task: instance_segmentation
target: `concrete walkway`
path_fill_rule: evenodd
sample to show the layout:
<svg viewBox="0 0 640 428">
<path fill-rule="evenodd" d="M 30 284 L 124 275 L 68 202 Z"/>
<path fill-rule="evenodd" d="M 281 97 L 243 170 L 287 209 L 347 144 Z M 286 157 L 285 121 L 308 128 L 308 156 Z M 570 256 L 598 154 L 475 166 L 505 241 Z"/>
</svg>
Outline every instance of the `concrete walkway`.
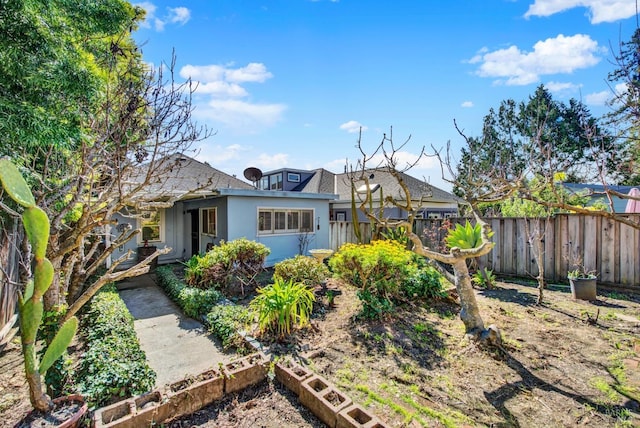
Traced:
<svg viewBox="0 0 640 428">
<path fill-rule="evenodd" d="M 178 381 L 189 375 L 195 375 L 212 368 L 218 369 L 220 363 L 232 361 L 233 354 L 224 354 L 218 340 L 207 333 L 203 324 L 183 314 L 179 307 L 170 300 L 155 282 L 153 273 L 119 282 L 117 286 L 119 293 L 135 320 L 134 325 L 142 348 L 146 354 L 150 366 L 157 374 L 156 386 L 160 386 Z"/>
</svg>

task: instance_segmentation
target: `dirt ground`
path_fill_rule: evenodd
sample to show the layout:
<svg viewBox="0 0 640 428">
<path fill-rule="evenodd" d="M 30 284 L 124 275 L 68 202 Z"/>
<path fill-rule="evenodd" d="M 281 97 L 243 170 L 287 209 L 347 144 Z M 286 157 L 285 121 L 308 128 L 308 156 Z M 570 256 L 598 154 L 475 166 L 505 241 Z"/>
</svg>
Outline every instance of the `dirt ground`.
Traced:
<svg viewBox="0 0 640 428">
<path fill-rule="evenodd" d="M 485 350 L 466 340 L 456 304 L 445 302 L 428 305 L 411 305 L 397 312 L 394 318 L 383 322 L 367 322 L 354 318 L 360 307 L 354 289 L 341 285 L 342 294 L 336 297 L 334 309 L 321 304 L 310 329 L 300 332 L 287 343 L 274 344 L 272 349 L 283 358 L 297 359 L 335 384 L 356 402 L 366 407 L 390 427 L 488 426 L 495 427 L 640 427 L 640 296 L 628 296 L 618 293 L 601 293 L 596 302 L 573 301 L 566 287 L 546 290 L 544 306 L 535 306 L 536 288 L 500 281 L 495 290 L 477 290 L 477 297 L 485 324 L 496 324 L 503 334 L 503 350 Z M 318 427 L 323 425 L 276 382 L 267 382 L 167 425 L 171 427 Z M 29 408 L 17 344 L 11 345 L 0 354 L 0 427 L 11 426 Z"/>
</svg>

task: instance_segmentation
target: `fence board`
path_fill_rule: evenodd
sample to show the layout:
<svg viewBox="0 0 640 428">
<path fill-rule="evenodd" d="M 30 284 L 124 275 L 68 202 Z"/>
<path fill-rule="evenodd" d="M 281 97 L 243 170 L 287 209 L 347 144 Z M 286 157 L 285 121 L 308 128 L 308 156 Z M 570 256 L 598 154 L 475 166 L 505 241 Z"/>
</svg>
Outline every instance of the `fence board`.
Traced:
<svg viewBox="0 0 640 428">
<path fill-rule="evenodd" d="M 624 285 L 628 285 L 632 284 L 635 276 L 635 265 L 637 264 L 638 256 L 635 251 L 637 247 L 633 245 L 634 241 L 635 229 L 623 224 L 620 224 L 620 242 L 628 242 L 632 245 L 620 246 L 620 264 L 619 269 L 620 277 L 619 282 Z"/>
<path fill-rule="evenodd" d="M 599 271 L 600 281 L 612 283 L 615 282 L 615 223 L 611 220 L 607 219 L 603 219 L 602 223 L 603 223 L 601 231 L 601 246 L 600 244 L 601 261 Z"/>
</svg>

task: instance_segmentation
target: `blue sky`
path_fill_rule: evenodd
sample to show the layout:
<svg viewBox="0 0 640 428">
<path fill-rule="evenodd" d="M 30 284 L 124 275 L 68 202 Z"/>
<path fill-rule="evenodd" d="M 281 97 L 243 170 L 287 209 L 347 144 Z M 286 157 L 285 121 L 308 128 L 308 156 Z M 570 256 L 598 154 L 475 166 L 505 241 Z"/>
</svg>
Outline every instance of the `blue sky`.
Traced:
<svg viewBox="0 0 640 428">
<path fill-rule="evenodd" d="M 611 48 L 629 40 L 636 25 L 635 0 L 485 0 L 413 1 L 297 0 L 251 1 L 239 0 L 159 0 L 137 4 L 147 9 L 147 19 L 133 37 L 141 44 L 145 60 L 155 65 L 169 61 L 175 48 L 177 80 L 191 79 L 199 84 L 194 101 L 196 120 L 217 133 L 199 146 L 196 158 L 239 178 L 246 167 L 253 166 L 266 171 L 279 168 L 312 169 L 322 167 L 338 173 L 360 157 L 356 147 L 360 127 L 364 148 L 373 148 L 391 127 L 397 144 L 412 137 L 401 156 L 406 162 L 414 159 L 422 146 L 444 148 L 449 140 L 455 157 L 463 141 L 454 128 L 453 119 L 469 135 L 479 135 L 483 117 L 504 99 L 525 100 L 542 83 L 560 100 L 581 99 L 597 117 L 608 110 L 604 103 L 611 93 L 605 77 L 613 69 Z M 409 173 L 449 191 L 450 186 L 441 179 L 440 165 L 429 157 Z"/>
</svg>

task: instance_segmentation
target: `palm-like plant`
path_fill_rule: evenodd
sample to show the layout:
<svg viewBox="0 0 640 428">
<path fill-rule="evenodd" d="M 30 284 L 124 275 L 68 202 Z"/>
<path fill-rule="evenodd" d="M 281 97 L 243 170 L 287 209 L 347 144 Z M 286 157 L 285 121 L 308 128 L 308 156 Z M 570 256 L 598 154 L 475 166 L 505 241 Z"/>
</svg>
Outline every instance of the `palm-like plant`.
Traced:
<svg viewBox="0 0 640 428">
<path fill-rule="evenodd" d="M 302 283 L 295 283 L 291 280 L 285 281 L 276 278 L 274 283 L 257 290 L 258 295 L 251 301 L 250 306 L 258 315 L 259 327 L 262 332 L 269 331 L 276 333 L 280 338 L 290 334 L 294 326 L 303 327 L 308 324 L 315 299 L 313 292 Z"/>
<path fill-rule="evenodd" d="M 467 220 L 464 226 L 457 224 L 454 228 L 450 229 L 445 239 L 446 242 L 449 248 L 471 249 L 479 247 L 482 243 L 482 229 L 480 223 L 476 223 L 473 227 L 468 220 Z M 490 238 L 493 234 L 493 232 L 489 232 L 486 237 Z"/>
</svg>

